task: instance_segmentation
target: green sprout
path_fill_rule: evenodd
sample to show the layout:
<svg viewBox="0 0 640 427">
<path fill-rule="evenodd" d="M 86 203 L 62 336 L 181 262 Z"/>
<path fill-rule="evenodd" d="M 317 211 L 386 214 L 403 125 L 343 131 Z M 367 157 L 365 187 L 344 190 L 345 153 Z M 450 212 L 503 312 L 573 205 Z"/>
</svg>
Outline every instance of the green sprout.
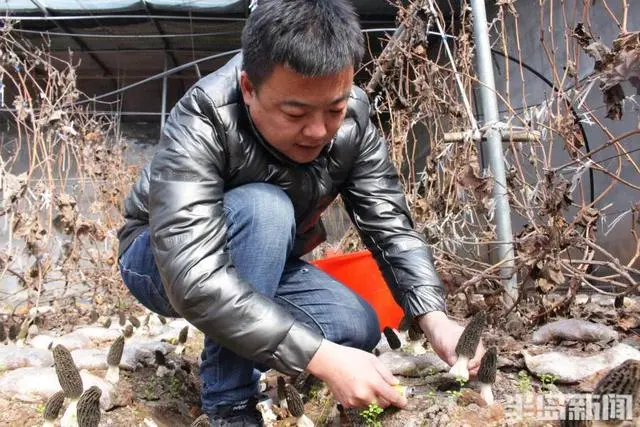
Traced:
<svg viewBox="0 0 640 427">
<path fill-rule="evenodd" d="M 383 409 L 376 404 L 373 403 L 368 406 L 368 408 L 361 411 L 360 415 L 364 420 L 366 426 L 375 427 L 382 427 L 382 423 L 378 420 L 383 411 Z"/>
<path fill-rule="evenodd" d="M 518 375 L 519 375 L 519 389 L 521 393 L 526 393 L 532 391 L 532 388 L 530 379 L 526 371 L 520 371 Z"/>
<path fill-rule="evenodd" d="M 559 378 L 554 374 L 542 374 L 541 376 L 540 374 L 541 387 L 541 391 L 548 391 L 549 389 L 549 385 L 554 384 L 554 382 Z"/>
</svg>

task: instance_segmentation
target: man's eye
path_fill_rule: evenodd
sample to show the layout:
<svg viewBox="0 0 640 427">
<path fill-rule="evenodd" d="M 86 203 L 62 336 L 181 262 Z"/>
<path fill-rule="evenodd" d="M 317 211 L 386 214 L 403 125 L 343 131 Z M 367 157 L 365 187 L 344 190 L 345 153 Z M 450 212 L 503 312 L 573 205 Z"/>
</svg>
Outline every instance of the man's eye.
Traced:
<svg viewBox="0 0 640 427">
<path fill-rule="evenodd" d="M 331 115 L 332 114 L 337 114 L 335 115 L 341 114 L 343 113 L 343 109 L 338 109 L 340 110 L 330 110 Z"/>
<path fill-rule="evenodd" d="M 286 112 L 283 113 L 288 117 L 292 119 L 299 119 L 303 117 L 304 117 L 304 113 L 300 114 L 300 113 L 295 114 Z"/>
</svg>

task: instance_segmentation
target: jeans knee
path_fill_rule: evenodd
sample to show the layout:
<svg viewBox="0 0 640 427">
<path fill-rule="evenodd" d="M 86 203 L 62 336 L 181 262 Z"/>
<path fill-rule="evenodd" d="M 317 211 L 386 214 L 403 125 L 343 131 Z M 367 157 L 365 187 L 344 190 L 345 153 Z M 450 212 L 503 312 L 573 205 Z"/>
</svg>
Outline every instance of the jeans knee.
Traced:
<svg viewBox="0 0 640 427">
<path fill-rule="evenodd" d="M 289 235 L 293 238 L 295 234 L 295 216 L 293 204 L 285 191 L 279 187 L 269 183 L 251 183 L 234 188 L 225 195 L 225 209 L 231 217 L 231 221 L 236 226 L 242 226 L 251 225 L 271 239 L 275 236 Z"/>
<path fill-rule="evenodd" d="M 343 324 L 342 336 L 338 339 L 338 343 L 354 347 L 366 351 L 371 351 L 379 343 L 381 336 L 379 320 L 375 311 L 370 305 L 364 303 L 361 310 L 356 313 L 349 313 L 349 320 Z"/>
<path fill-rule="evenodd" d="M 362 321 L 363 334 L 360 348 L 366 351 L 372 351 L 380 341 L 381 337 L 380 326 L 378 316 L 372 307 L 368 306 Z"/>
</svg>

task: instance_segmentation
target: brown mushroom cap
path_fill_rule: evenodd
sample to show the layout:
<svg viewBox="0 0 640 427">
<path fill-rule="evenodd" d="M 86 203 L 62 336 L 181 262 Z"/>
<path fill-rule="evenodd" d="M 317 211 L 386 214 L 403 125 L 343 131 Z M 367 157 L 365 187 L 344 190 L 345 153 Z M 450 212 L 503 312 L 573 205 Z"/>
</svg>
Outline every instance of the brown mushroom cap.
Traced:
<svg viewBox="0 0 640 427">
<path fill-rule="evenodd" d="M 65 396 L 71 399 L 77 399 L 81 396 L 83 389 L 83 382 L 77 367 L 72 358 L 71 354 L 67 348 L 60 344 L 58 344 L 52 349 L 53 354 L 55 369 L 60 384 L 65 394 Z"/>
<path fill-rule="evenodd" d="M 50 397 L 47 401 L 44 409 L 43 416 L 46 421 L 53 422 L 58 416 L 64 402 L 65 395 L 63 391 L 58 391 Z"/>
<path fill-rule="evenodd" d="M 128 338 L 132 336 L 133 334 L 133 326 L 130 324 L 126 326 L 123 332 L 125 338 Z"/>
<path fill-rule="evenodd" d="M 167 322 L 166 318 L 163 316 L 158 315 L 159 321 L 160 319 L 161 324 L 165 325 Z"/>
<path fill-rule="evenodd" d="M 136 328 L 140 327 L 141 324 L 138 318 L 132 315 L 131 314 L 128 318 L 128 319 L 132 325 Z"/>
<path fill-rule="evenodd" d="M 401 347 L 401 342 L 394 330 L 387 326 L 383 329 L 383 333 L 385 336 L 391 348 L 391 349 L 395 350 Z"/>
<path fill-rule="evenodd" d="M 622 395 L 637 395 L 640 384 L 640 361 L 631 359 L 630 358 L 608 372 L 596 385 L 593 393 L 599 395 L 611 394 Z"/>
<path fill-rule="evenodd" d="M 16 340 L 19 333 L 19 327 L 16 323 L 12 323 L 9 328 L 8 335 L 10 341 L 14 341 Z"/>
<path fill-rule="evenodd" d="M 631 404 L 635 405 L 640 387 L 640 361 L 631 359 L 630 358 L 608 372 L 596 385 L 593 392 L 593 396 L 598 396 L 603 403 L 605 400 L 604 396 L 631 396 Z M 608 405 L 593 405 L 593 414 L 595 419 L 603 419 L 606 415 L 610 421 L 616 420 L 622 421 L 619 416 L 627 417 L 623 411 L 615 413 L 611 412 L 607 413 L 602 411 L 608 411 Z M 634 413 L 634 420 L 636 418 Z"/>
<path fill-rule="evenodd" d="M 192 427 L 210 427 L 211 425 L 208 417 L 206 414 L 202 414 L 189 426 Z"/>
<path fill-rule="evenodd" d="M 478 378 L 479 382 L 486 384 L 492 384 L 495 382 L 497 366 L 497 350 L 495 346 L 491 346 L 485 353 L 481 360 L 480 366 L 478 372 Z"/>
<path fill-rule="evenodd" d="M 163 352 L 159 350 L 155 350 L 154 355 L 155 359 L 155 363 L 159 366 L 165 366 L 167 365 L 167 361 L 165 356 Z"/>
<path fill-rule="evenodd" d="M 415 323 L 414 322 L 408 330 L 408 336 L 409 340 L 413 341 L 417 341 L 423 338 L 424 338 L 424 334 L 419 325 Z"/>
<path fill-rule="evenodd" d="M 109 350 L 107 357 L 107 362 L 109 366 L 119 366 L 122 357 L 124 346 L 124 336 L 121 335 L 113 342 Z"/>
<path fill-rule="evenodd" d="M 102 392 L 100 388 L 94 385 L 92 386 L 83 393 L 78 402 L 77 410 L 78 427 L 98 427 L 101 418 L 100 405 L 100 399 Z"/>
<path fill-rule="evenodd" d="M 187 324 L 180 332 L 178 338 L 178 342 L 181 344 L 185 344 L 187 340 L 188 334 L 188 326 Z"/>
<path fill-rule="evenodd" d="M 3 342 L 7 340 L 7 336 L 5 328 L 4 322 L 0 321 L 0 342 Z"/>
<path fill-rule="evenodd" d="M 91 324 L 97 321 L 99 317 L 99 315 L 97 311 L 96 310 L 92 310 L 89 317 L 89 323 Z"/>
<path fill-rule="evenodd" d="M 108 328 L 111 326 L 111 318 L 107 318 L 104 323 L 103 326 L 103 327 Z"/>
<path fill-rule="evenodd" d="M 466 357 L 470 359 L 475 355 L 476 350 L 481 338 L 482 333 L 486 325 L 486 313 L 482 310 L 477 313 L 473 317 L 469 323 L 465 328 L 456 346 L 456 353 L 457 355 Z"/>
<path fill-rule="evenodd" d="M 297 417 L 301 417 L 304 413 L 304 404 L 302 398 L 296 388 L 291 384 L 287 384 L 285 387 L 287 406 L 292 416 Z"/>
<path fill-rule="evenodd" d="M 403 331 L 403 332 L 408 330 L 414 320 L 411 316 L 404 315 L 401 320 L 397 328 L 399 331 Z"/>
<path fill-rule="evenodd" d="M 124 313 L 125 312 L 121 311 L 119 313 L 119 322 L 120 326 L 124 326 L 126 322 L 126 318 Z"/>
<path fill-rule="evenodd" d="M 285 380 L 283 376 L 278 376 L 277 379 L 277 391 L 278 401 L 282 401 L 286 400 L 286 384 Z"/>
</svg>

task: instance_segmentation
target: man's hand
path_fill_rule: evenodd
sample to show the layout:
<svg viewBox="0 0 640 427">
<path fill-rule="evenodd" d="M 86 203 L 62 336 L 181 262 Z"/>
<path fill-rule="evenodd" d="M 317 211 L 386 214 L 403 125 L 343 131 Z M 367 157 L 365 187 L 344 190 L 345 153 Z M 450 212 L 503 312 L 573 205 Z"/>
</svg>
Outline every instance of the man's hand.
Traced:
<svg viewBox="0 0 640 427">
<path fill-rule="evenodd" d="M 458 341 L 464 329 L 465 328 L 447 317 L 445 313 L 440 311 L 427 313 L 419 319 L 419 324 L 424 333 L 437 355 L 444 361 L 451 366 L 455 364 L 457 357 L 455 350 Z M 480 341 L 474 357 L 469 361 L 468 366 L 470 377 L 474 377 L 477 375 L 480 361 L 485 352 L 484 344 Z"/>
<path fill-rule="evenodd" d="M 339 345 L 324 339 L 320 347 L 308 365 L 307 370 L 321 380 L 325 382 L 335 397 L 343 406 L 355 408 L 365 407 L 374 402 L 383 408 L 392 405 L 402 409 L 407 403 L 407 399 L 399 394 L 392 386 L 398 384 L 398 381 L 386 367 L 371 353 L 345 346 Z"/>
</svg>

